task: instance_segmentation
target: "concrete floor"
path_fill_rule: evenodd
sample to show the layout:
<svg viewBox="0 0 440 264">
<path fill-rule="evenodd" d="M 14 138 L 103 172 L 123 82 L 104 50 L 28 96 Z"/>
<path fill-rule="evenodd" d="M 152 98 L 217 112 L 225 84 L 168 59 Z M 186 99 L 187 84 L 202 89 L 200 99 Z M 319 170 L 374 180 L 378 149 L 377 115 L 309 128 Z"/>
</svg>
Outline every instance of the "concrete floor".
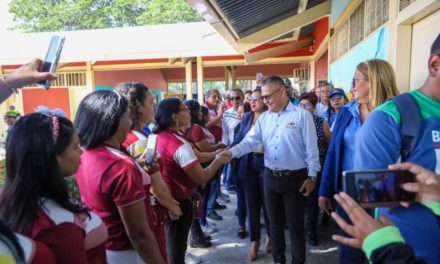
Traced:
<svg viewBox="0 0 440 264">
<path fill-rule="evenodd" d="M 218 212 L 225 219 L 215 222 L 220 231 L 212 236 L 212 240 L 213 246 L 206 249 L 195 249 L 188 247 L 189 252 L 203 260 L 203 263 L 209 264 L 232 263 L 236 264 L 243 263 L 251 263 L 247 258 L 247 254 L 250 246 L 249 238 L 241 239 L 237 238 L 238 222 L 237 218 L 234 214 L 236 207 L 236 195 L 231 195 L 231 202 L 227 204 L 227 209 Z M 325 228 L 319 226 L 318 233 L 321 245 L 316 247 L 311 247 L 307 244 L 307 263 L 326 264 L 338 263 L 338 247 L 337 243 L 331 240 L 331 235 L 337 232 L 336 224 L 333 221 L 330 226 Z M 265 234 L 265 230 L 262 228 L 262 239 L 259 253 L 259 257 L 254 263 L 262 264 L 263 263 L 273 263 L 271 254 L 264 253 Z M 286 256 L 289 264 L 291 260 L 290 254 L 288 234 L 286 231 L 286 241 L 287 245 Z"/>
</svg>

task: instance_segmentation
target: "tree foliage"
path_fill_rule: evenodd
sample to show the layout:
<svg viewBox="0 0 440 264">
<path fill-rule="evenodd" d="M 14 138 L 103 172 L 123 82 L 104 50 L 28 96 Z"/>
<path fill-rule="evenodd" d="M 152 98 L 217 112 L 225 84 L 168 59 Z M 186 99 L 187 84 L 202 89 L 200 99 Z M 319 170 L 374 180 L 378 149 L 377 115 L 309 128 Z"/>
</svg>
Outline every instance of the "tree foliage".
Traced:
<svg viewBox="0 0 440 264">
<path fill-rule="evenodd" d="M 70 30 L 91 29 L 158 24 L 180 23 L 201 21 L 203 20 L 191 7 L 185 0 L 35 0 L 31 1 L 27 0 L 11 0 L 9 7 L 9 12 L 14 15 L 14 20 L 18 25 L 14 28 L 27 32 L 67 31 Z"/>
</svg>

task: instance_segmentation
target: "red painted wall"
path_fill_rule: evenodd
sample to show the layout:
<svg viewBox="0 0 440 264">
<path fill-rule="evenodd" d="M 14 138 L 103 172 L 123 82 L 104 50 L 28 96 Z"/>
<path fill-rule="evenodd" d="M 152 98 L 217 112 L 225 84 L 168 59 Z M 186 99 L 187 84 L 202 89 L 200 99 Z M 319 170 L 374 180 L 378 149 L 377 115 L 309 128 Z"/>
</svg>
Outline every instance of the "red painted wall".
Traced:
<svg viewBox="0 0 440 264">
<path fill-rule="evenodd" d="M 96 85 L 114 86 L 121 82 L 126 82 L 130 81 L 141 82 L 145 84 L 149 87 L 153 89 L 166 90 L 167 84 L 162 70 L 152 69 L 150 70 L 133 70 L 111 71 L 96 71 L 94 75 Z"/>
<path fill-rule="evenodd" d="M 329 30 L 329 18 L 327 17 L 325 17 L 315 22 L 315 25 L 313 35 L 315 40 L 314 51 L 316 51 L 321 44 L 327 34 L 328 34 Z"/>
<path fill-rule="evenodd" d="M 24 114 L 32 113 L 37 106 L 44 105 L 52 109 L 55 108 L 61 108 L 69 119 L 71 118 L 69 98 L 69 88 L 55 88 L 47 90 L 43 89 L 37 89 L 31 88 L 29 89 L 23 89 L 23 106 Z"/>
<path fill-rule="evenodd" d="M 319 80 L 328 80 L 328 52 L 326 51 L 318 60 L 316 63 L 315 68 L 315 77 L 316 83 L 315 85 L 317 86 Z"/>
<path fill-rule="evenodd" d="M 289 64 L 260 65 L 241 65 L 235 67 L 237 79 L 254 79 L 257 72 L 262 72 L 264 76 L 277 75 L 288 76 L 292 76 L 294 68 L 298 68 L 300 64 L 291 63 Z M 169 69 L 163 69 L 164 75 L 168 82 L 185 82 L 185 68 L 171 68 Z M 204 80 L 224 80 L 225 76 L 225 67 L 207 67 L 203 69 Z M 194 80 L 195 82 L 197 77 L 195 65 L 193 65 L 192 75 Z"/>
</svg>

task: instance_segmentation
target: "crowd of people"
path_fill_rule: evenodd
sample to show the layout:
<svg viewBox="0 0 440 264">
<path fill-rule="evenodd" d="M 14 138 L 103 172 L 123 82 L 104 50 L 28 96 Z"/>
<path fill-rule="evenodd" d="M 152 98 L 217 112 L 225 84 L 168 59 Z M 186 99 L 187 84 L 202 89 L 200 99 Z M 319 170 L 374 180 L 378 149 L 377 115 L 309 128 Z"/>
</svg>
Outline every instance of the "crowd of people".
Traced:
<svg viewBox="0 0 440 264">
<path fill-rule="evenodd" d="M 289 233 L 292 263 L 306 263 L 306 242 L 313 246 L 321 244 L 317 232 L 320 214 L 322 225 L 328 225 L 330 215 L 342 229 L 332 238 L 341 243 L 339 254 L 340 263 L 435 263 L 440 257 L 440 181 L 438 177 L 440 168 L 440 34 L 432 45 L 428 65 L 428 76 L 424 86 L 409 93 L 418 106 L 422 122 L 414 148 L 404 154 L 405 135 L 401 133 L 401 115 L 393 99 L 399 94 L 393 67 L 386 60 L 373 59 L 362 62 L 356 67 L 350 92 L 350 101 L 343 90 L 326 83 L 311 91 L 297 95 L 291 86 L 278 76 L 268 77 L 252 91 L 232 90 L 225 101 L 218 90 L 207 90 L 203 106 L 198 101 L 168 98 L 156 103 L 155 97 L 147 86 L 138 82 L 121 83 L 112 91 L 94 91 L 81 101 L 73 123 L 60 112 L 41 107 L 36 112 L 19 117 L 15 110 L 9 110 L 5 118 L 9 125 L 6 144 L 6 179 L 0 195 L 0 263 L 162 263 L 179 264 L 188 262 L 187 246 L 205 249 L 212 246 L 211 235 L 220 231 L 214 223 L 223 219 L 219 211 L 229 206 L 230 196 L 236 194 L 237 236 L 241 239 L 250 238 L 248 261 L 258 260 L 261 236 L 260 217 L 264 218 L 265 234 L 265 253 L 271 253 L 275 263 L 286 263 L 285 228 Z M 380 208 L 376 213 L 376 220 L 343 191 L 342 171 L 380 169 L 389 167 L 393 170 L 408 170 L 416 175 L 416 182 L 404 184 L 401 188 L 418 194 L 416 203 L 402 203 L 402 207 Z M 37 72 L 42 60 L 35 59 L 0 80 L 0 97 L 2 101 L 25 84 L 57 77 L 52 74 Z M 70 197 L 65 179 L 74 174 L 81 200 Z M 156 140 L 156 151 L 152 162 L 147 156 L 149 140 Z"/>
</svg>

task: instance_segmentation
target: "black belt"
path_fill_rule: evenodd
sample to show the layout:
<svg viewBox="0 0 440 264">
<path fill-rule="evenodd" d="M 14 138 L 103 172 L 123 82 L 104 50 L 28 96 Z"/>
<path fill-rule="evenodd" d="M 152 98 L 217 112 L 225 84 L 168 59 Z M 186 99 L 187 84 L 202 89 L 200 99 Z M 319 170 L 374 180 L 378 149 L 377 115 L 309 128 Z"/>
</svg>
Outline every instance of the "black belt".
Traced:
<svg viewBox="0 0 440 264">
<path fill-rule="evenodd" d="M 254 157 L 264 157 L 264 153 L 257 152 L 253 152 L 252 155 Z"/>
<path fill-rule="evenodd" d="M 307 172 L 307 169 L 305 168 L 297 170 L 274 170 L 268 169 L 270 173 L 274 176 L 279 177 L 287 176 L 299 174 L 303 174 Z"/>
</svg>

